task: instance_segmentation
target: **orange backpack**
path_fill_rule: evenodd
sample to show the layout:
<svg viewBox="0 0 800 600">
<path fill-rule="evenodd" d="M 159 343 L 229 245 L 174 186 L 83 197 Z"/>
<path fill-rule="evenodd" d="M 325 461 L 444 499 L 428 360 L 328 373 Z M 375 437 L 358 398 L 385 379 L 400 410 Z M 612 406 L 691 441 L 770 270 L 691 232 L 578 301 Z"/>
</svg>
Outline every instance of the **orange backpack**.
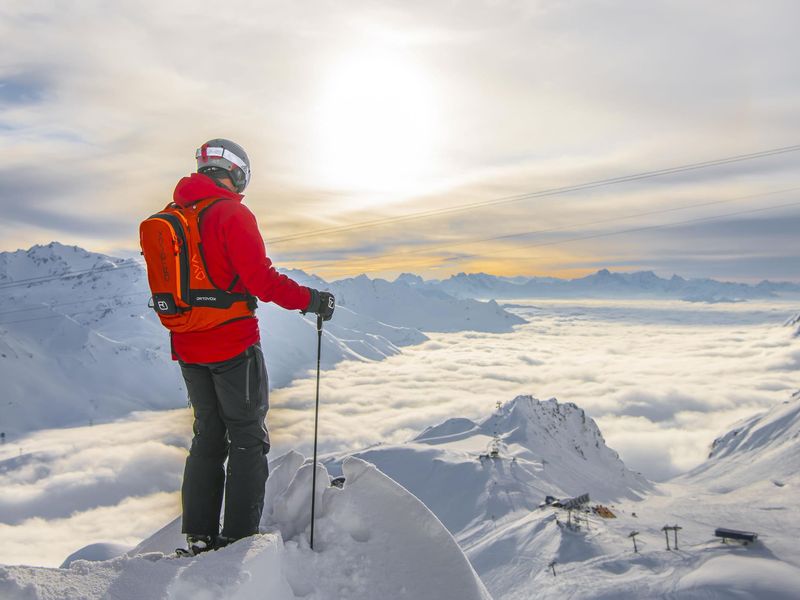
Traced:
<svg viewBox="0 0 800 600">
<path fill-rule="evenodd" d="M 152 296 L 152 305 L 164 326 L 176 333 L 207 330 L 231 321 L 254 316 L 256 301 L 252 295 L 231 292 L 239 279 L 238 274 L 227 289 L 223 289 L 214 284 L 207 270 L 203 253 L 200 231 L 200 222 L 204 211 L 223 198 L 209 198 L 185 207 L 171 203 L 160 212 L 153 215 L 140 224 L 140 245 L 147 267 L 148 280 Z"/>
</svg>

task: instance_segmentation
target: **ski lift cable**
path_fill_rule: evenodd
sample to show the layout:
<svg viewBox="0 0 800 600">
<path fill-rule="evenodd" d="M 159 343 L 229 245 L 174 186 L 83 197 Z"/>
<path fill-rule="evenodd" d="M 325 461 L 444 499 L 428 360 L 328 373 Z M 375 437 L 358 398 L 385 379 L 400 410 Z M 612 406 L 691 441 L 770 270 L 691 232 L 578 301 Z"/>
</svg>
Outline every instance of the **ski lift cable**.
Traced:
<svg viewBox="0 0 800 600">
<path fill-rule="evenodd" d="M 563 226 L 537 230 L 531 230 L 496 236 L 466 240 L 455 240 L 451 242 L 431 246 L 425 245 L 415 249 L 402 252 L 392 252 L 391 257 L 406 256 L 429 252 L 446 248 L 495 241 L 568 230 L 579 227 L 586 227 L 616 222 L 635 218 L 702 208 L 739 201 L 755 199 L 788 192 L 800 190 L 800 186 L 787 188 L 721 200 L 700 203 L 657 210 L 632 213 L 627 215 L 581 223 L 574 223 Z M 357 262 L 372 262 L 375 258 L 367 257 L 348 259 L 348 263 Z M 323 263 L 309 265 L 307 269 L 316 268 Z"/>
<path fill-rule="evenodd" d="M 51 319 L 55 319 L 63 317 L 70 318 L 74 316 L 90 314 L 101 312 L 120 307 L 113 307 L 105 306 L 96 308 L 91 310 L 68 314 L 64 313 L 60 313 L 44 316 L 40 316 L 27 319 L 6 321 L 0 321 L 1 325 Z M 4 315 L 13 313 L 28 312 L 45 308 L 55 308 L 87 302 L 87 300 L 80 300 L 82 301 L 69 302 L 38 307 L 31 307 L 0 313 L 0 315 Z M 134 296 L 150 296 L 150 291 L 136 292 L 128 294 L 123 294 L 103 296 L 93 299 L 92 301 L 108 300 Z"/>
<path fill-rule="evenodd" d="M 568 239 L 519 245 L 509 248 L 493 251 L 477 253 L 465 253 L 450 257 L 430 259 L 418 262 L 400 265 L 404 268 L 426 266 L 448 262 L 459 261 L 470 258 L 479 258 L 512 252 L 516 252 L 521 249 L 537 247 L 552 246 L 575 242 L 636 232 L 662 229 L 676 226 L 717 220 L 730 217 L 763 212 L 796 206 L 800 205 L 800 201 L 755 209 L 725 213 L 712 216 L 685 220 L 669 223 L 649 225 L 621 230 L 573 237 Z M 314 269 L 328 266 L 341 265 L 343 261 L 331 261 L 324 263 L 318 263 L 303 267 L 307 269 Z M 374 273 L 390 270 L 385 266 L 373 269 L 358 269 L 359 273 Z M 390 258 L 394 254 L 386 254 L 379 258 Z M 529 256 L 528 258 L 547 258 Z"/>
<path fill-rule="evenodd" d="M 706 161 L 590 182 L 513 196 L 508 196 L 480 202 L 404 215 L 338 227 L 323 229 L 275 238 L 270 241 L 270 246 L 293 239 L 328 233 L 348 231 L 353 229 L 404 221 L 470 210 L 476 208 L 559 194 L 660 176 L 707 168 L 784 154 L 800 150 L 800 144 Z M 126 260 L 124 264 L 116 264 L 79 270 L 59 275 L 33 277 L 4 283 L 0 283 L 0 292 L 29 284 L 43 283 L 60 279 L 68 279 L 85 275 L 132 268 L 145 264 L 142 258 L 135 257 Z"/>
<path fill-rule="evenodd" d="M 0 291 L 7 289 L 52 281 L 60 279 L 68 279 L 98 273 L 102 273 L 110 271 L 117 271 L 136 267 L 140 267 L 144 265 L 144 261 L 138 258 L 126 259 L 125 264 L 119 264 L 107 265 L 72 271 L 63 274 L 42 276 L 26 278 L 0 284 Z"/>
<path fill-rule="evenodd" d="M 523 248 L 539 247 L 559 244 L 624 234 L 635 232 L 668 228 L 681 225 L 698 223 L 723 219 L 729 217 L 752 214 L 785 208 L 800 206 L 800 201 L 796 201 L 772 206 L 753 209 L 730 212 L 711 216 L 689 219 L 670 223 L 649 225 L 631 228 L 612 232 L 607 232 L 575 237 L 565 240 L 560 240 L 548 242 L 542 242 L 531 244 L 526 244 L 510 249 L 479 253 L 475 256 L 503 254 Z"/>
<path fill-rule="evenodd" d="M 78 304 L 84 304 L 107 300 L 111 300 L 135 296 L 149 296 L 151 292 L 133 292 L 133 293 L 102 296 L 67 302 L 44 304 L 0 312 L 0 316 L 17 313 L 51 309 Z"/>
<path fill-rule="evenodd" d="M 82 311 L 77 313 L 67 314 L 57 314 L 30 318 L 26 319 L 6 321 L 0 321 L 0 326 L 12 324 L 55 319 L 61 318 L 72 319 L 76 316 L 92 314 L 110 310 L 110 307 L 104 307 L 86 311 Z"/>
<path fill-rule="evenodd" d="M 516 202 L 617 184 L 692 171 L 800 151 L 800 144 L 751 153 L 709 160 L 626 175 L 536 191 L 448 207 L 371 220 L 342 226 L 322 228 L 316 230 L 272 238 L 270 242 L 271 246 L 282 243 L 324 234 L 337 233 L 424 218 L 467 211 L 485 207 Z"/>
<path fill-rule="evenodd" d="M 562 244 L 571 242 L 643 231 L 662 229 L 682 225 L 713 221 L 733 216 L 758 213 L 790 207 L 800 206 L 800 202 L 793 202 L 768 207 L 725 213 L 707 217 L 691 219 L 664 224 L 651 225 L 610 232 L 581 236 L 568 239 L 526 245 L 500 251 L 461 255 L 454 257 L 433 260 L 437 263 L 462 260 L 466 258 L 478 258 L 490 255 L 505 253 L 527 247 L 537 247 Z M 8 321 L 0 321 L 0 325 L 75 316 L 59 314 L 20 320 Z M 109 306 L 94 310 L 76 314 L 90 314 L 110 309 Z M 420 263 L 413 266 L 422 266 L 427 263 Z M 108 296 L 107 299 L 122 296 Z M 30 310 L 39 310 L 38 306 Z M 363 273 L 376 272 L 367 270 Z M 19 309 L 23 312 L 28 309 Z"/>
</svg>

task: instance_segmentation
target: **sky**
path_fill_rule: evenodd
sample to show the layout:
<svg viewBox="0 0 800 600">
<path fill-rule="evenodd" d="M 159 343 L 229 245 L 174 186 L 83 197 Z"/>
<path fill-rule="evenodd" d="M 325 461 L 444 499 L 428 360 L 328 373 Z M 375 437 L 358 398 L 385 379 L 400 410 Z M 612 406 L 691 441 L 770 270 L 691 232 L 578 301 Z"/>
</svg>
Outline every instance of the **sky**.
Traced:
<svg viewBox="0 0 800 600">
<path fill-rule="evenodd" d="M 474 1 L 228 2 L 224 4 L 183 0 L 155 3 L 52 0 L 2 4 L 0 19 L 0 251 L 56 240 L 122 256 L 137 252 L 137 223 L 169 201 L 176 181 L 195 169 L 194 150 L 208 138 L 226 137 L 244 146 L 254 172 L 245 202 L 257 216 L 271 256 L 279 266 L 304 269 L 330 279 L 352 275 L 391 276 L 407 270 L 437 278 L 461 271 L 578 277 L 604 267 L 745 281 L 800 280 L 798 232 L 800 225 L 800 151 L 598 187 L 464 209 L 466 205 L 800 144 L 797 24 L 800 8 L 795 1 L 637 2 Z"/>
</svg>

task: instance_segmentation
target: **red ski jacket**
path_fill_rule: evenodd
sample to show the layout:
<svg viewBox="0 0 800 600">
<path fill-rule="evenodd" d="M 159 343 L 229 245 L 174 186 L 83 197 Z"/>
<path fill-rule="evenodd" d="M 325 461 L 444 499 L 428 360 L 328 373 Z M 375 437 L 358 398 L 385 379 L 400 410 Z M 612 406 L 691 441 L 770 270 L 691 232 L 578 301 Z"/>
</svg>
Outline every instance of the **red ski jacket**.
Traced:
<svg viewBox="0 0 800 600">
<path fill-rule="evenodd" d="M 232 291 L 252 294 L 264 302 L 273 302 L 286 309 L 306 309 L 310 301 L 310 291 L 276 270 L 266 255 L 265 246 L 253 213 L 241 203 L 243 196 L 218 186 L 212 179 L 202 174 L 195 173 L 178 181 L 173 197 L 174 202 L 180 206 L 186 206 L 205 198 L 222 197 L 232 200 L 213 204 L 203 216 L 200 233 L 203 241 L 203 251 L 209 275 L 216 284 L 226 290 L 237 274 L 240 278 Z M 229 322 L 207 331 L 172 333 L 172 357 L 188 363 L 207 363 L 223 361 L 238 355 L 260 339 L 257 317 Z"/>
</svg>

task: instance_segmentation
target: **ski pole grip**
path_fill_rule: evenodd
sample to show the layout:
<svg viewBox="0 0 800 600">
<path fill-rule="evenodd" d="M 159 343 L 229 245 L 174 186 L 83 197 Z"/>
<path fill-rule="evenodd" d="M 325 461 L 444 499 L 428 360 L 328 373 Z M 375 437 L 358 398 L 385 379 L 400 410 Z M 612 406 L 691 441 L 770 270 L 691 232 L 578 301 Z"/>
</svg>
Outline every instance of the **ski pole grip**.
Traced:
<svg viewBox="0 0 800 600">
<path fill-rule="evenodd" d="M 317 331 L 320 332 L 322 331 L 323 323 L 323 318 L 322 316 L 318 314 L 317 317 Z"/>
</svg>

